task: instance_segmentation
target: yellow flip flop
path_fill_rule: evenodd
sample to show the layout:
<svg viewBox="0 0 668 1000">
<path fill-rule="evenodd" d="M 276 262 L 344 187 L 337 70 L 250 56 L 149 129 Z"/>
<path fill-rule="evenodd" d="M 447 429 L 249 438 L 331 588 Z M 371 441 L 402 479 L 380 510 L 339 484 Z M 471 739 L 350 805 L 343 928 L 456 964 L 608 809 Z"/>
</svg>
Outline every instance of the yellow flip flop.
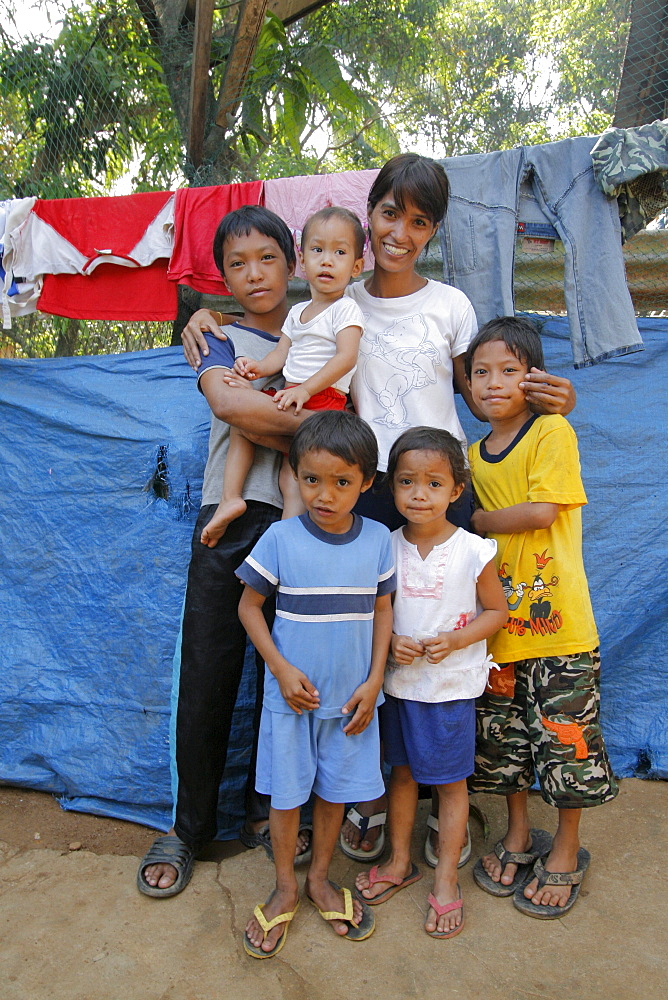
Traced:
<svg viewBox="0 0 668 1000">
<path fill-rule="evenodd" d="M 359 900 L 363 909 L 362 919 L 356 924 L 353 919 L 353 899 L 351 891 L 347 888 L 342 889 L 335 883 L 330 880 L 330 885 L 337 891 L 342 891 L 344 899 L 344 908 L 343 912 L 321 910 L 311 897 L 306 896 L 325 921 L 340 920 L 346 923 L 349 931 L 344 935 L 336 935 L 343 939 L 357 942 L 365 940 L 372 935 L 375 929 L 375 918 L 372 911 L 365 902 Z"/>
<path fill-rule="evenodd" d="M 270 951 L 265 951 L 259 946 L 253 945 L 245 932 L 243 943 L 244 949 L 249 956 L 261 959 L 274 957 L 283 947 L 287 938 L 290 923 L 293 919 L 299 907 L 299 900 L 293 911 L 282 913 L 267 922 L 263 912 L 265 904 L 256 905 L 253 912 L 255 917 L 263 931 L 263 942 L 274 927 L 282 923 L 286 924 L 285 928 L 275 945 Z"/>
</svg>

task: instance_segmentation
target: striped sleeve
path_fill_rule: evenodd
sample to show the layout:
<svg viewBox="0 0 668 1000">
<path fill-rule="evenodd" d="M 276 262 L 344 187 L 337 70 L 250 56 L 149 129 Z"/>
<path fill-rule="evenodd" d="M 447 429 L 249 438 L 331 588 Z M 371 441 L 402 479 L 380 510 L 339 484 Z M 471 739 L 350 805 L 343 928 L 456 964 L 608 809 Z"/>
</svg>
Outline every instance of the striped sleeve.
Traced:
<svg viewBox="0 0 668 1000">
<path fill-rule="evenodd" d="M 201 392 L 201 376 L 210 369 L 232 369 L 235 362 L 235 348 L 231 337 L 227 334 L 227 339 L 222 341 L 206 330 L 204 336 L 210 352 L 206 356 L 202 355 L 200 366 L 197 371 L 197 387 Z"/>
<path fill-rule="evenodd" d="M 377 593 L 379 597 L 387 594 L 392 593 L 396 590 L 396 577 L 390 533 L 386 533 L 380 555 L 379 564 L 378 586 Z"/>
</svg>

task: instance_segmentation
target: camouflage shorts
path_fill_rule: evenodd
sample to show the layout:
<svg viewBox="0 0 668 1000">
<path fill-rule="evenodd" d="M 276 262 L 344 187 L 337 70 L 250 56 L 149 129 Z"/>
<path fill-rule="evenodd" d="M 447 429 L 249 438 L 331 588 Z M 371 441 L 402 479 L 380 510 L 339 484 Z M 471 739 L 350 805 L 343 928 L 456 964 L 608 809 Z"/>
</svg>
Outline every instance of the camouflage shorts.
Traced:
<svg viewBox="0 0 668 1000">
<path fill-rule="evenodd" d="M 558 808 L 578 808 L 599 805 L 615 797 L 618 790 L 607 755 L 599 723 L 599 682 L 600 660 L 598 650 L 590 652 L 523 660 L 502 665 L 500 670 L 491 672 L 487 688 L 476 704 L 476 745 L 475 772 L 469 781 L 471 791 L 511 794 L 530 788 L 537 775 L 544 800 Z"/>
</svg>

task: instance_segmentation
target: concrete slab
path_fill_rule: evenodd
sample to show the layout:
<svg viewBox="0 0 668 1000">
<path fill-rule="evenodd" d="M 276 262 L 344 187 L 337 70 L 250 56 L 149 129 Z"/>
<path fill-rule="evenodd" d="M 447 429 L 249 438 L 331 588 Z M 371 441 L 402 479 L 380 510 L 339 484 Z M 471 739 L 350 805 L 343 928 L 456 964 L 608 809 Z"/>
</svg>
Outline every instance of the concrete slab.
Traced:
<svg viewBox="0 0 668 1000">
<path fill-rule="evenodd" d="M 355 944 L 338 939 L 304 899 L 281 955 L 261 963 L 245 956 L 240 937 L 251 907 L 270 892 L 273 870 L 261 849 L 197 864 L 191 884 L 179 897 L 156 901 L 138 894 L 134 884 L 138 858 L 0 847 L 0 999 L 7 1000 L 241 1000 L 255 996 L 287 1000 L 386 1000 L 397 997 L 445 1000 L 653 1000 L 668 991 L 667 883 L 663 863 L 668 847 L 667 784 L 626 779 L 616 802 L 584 814 L 581 838 L 593 856 L 577 906 L 561 921 L 534 921 L 515 910 L 510 899 L 490 898 L 473 884 L 470 864 L 460 872 L 467 916 L 465 932 L 449 942 L 430 939 L 422 929 L 432 872 L 421 862 L 425 877 L 376 909 L 377 931 L 367 942 Z M 503 803 L 489 796 L 475 797 L 490 818 L 492 842 L 502 831 Z M 337 853 L 332 877 L 350 886 L 360 866 Z M 531 797 L 533 825 L 553 828 L 554 813 L 537 797 Z M 415 838 L 415 858 L 420 860 L 427 803 L 421 803 Z M 474 858 L 483 850 L 482 832 L 474 819 L 472 826 Z"/>
</svg>

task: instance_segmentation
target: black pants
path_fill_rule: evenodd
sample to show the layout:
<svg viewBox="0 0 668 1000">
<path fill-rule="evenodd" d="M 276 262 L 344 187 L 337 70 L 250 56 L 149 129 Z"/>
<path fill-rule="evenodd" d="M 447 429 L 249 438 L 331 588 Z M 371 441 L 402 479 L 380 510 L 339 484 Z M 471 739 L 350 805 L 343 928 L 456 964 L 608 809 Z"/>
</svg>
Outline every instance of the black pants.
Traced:
<svg viewBox="0 0 668 1000">
<path fill-rule="evenodd" d="M 243 586 L 235 575 L 235 571 L 270 524 L 280 518 L 280 510 L 268 504 L 249 500 L 246 513 L 229 525 L 223 537 L 213 549 L 200 543 L 201 532 L 215 512 L 217 505 L 202 506 L 193 534 L 183 622 L 179 692 L 176 722 L 176 762 L 178 778 L 175 830 L 180 839 L 196 850 L 215 838 L 219 787 L 225 767 L 233 712 L 242 673 L 246 646 L 246 634 L 238 618 L 237 609 Z M 258 730 L 262 704 L 264 663 L 257 657 L 257 690 L 252 733 L 247 733 L 252 751 L 245 796 L 246 816 L 249 821 L 266 819 L 269 811 L 268 797 L 258 795 L 254 788 Z M 266 606 L 269 625 L 274 609 Z"/>
</svg>

